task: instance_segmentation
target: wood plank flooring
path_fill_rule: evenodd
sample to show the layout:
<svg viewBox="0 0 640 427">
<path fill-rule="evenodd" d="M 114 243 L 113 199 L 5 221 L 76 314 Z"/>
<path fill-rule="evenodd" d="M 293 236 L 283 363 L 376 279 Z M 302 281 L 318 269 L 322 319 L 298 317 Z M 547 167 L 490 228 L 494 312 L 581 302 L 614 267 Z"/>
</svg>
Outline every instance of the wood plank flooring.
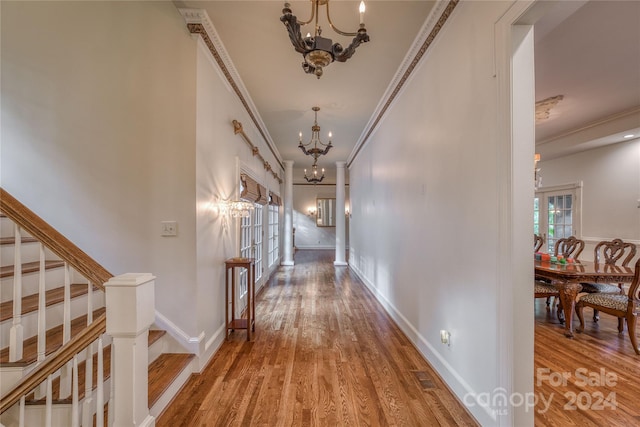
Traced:
<svg viewBox="0 0 640 427">
<path fill-rule="evenodd" d="M 307 426 L 316 425 L 339 426 L 386 425 L 409 426 L 466 426 L 477 425 L 418 352 L 390 319 L 375 299 L 348 268 L 333 268 L 333 251 L 297 251 L 295 267 L 282 268 L 272 277 L 258 297 L 256 334 L 253 342 L 246 342 L 246 331 L 235 331 L 201 374 L 192 376 L 169 407 L 157 420 L 156 426 Z"/>
<path fill-rule="evenodd" d="M 544 298 L 538 298 L 535 307 L 534 393 L 541 398 L 536 406 L 535 426 L 625 426 L 640 426 L 640 356 L 635 355 L 625 326 L 624 334 L 618 334 L 616 318 L 601 312 L 598 324 L 591 321 L 592 311 L 585 308 L 585 333 L 577 334 L 574 339 L 567 339 L 562 335 L 563 329 L 552 310 L 547 310 Z M 546 410 L 542 399 L 552 402 Z M 575 315 L 574 327 L 580 323 Z"/>
<path fill-rule="evenodd" d="M 348 269 L 333 269 L 331 251 L 297 251 L 295 268 L 281 268 L 271 279 L 257 299 L 257 331 L 254 342 L 247 343 L 244 331 L 234 333 L 200 375 L 194 375 L 166 411 L 157 420 L 156 426 L 212 426 L 255 425 L 265 426 L 348 425 L 391 425 L 406 426 L 475 425 L 473 420 L 359 281 Z M 539 400 L 535 409 L 535 426 L 640 426 L 640 357 L 635 355 L 626 332 L 618 335 L 616 319 L 603 313 L 598 324 L 592 323 L 590 310 L 586 310 L 587 330 L 573 339 L 567 339 L 553 312 L 546 310 L 545 299 L 537 299 L 535 307 L 535 344 L 534 369 L 540 382 L 533 390 Z M 558 378 L 568 374 L 566 383 Z"/>
</svg>

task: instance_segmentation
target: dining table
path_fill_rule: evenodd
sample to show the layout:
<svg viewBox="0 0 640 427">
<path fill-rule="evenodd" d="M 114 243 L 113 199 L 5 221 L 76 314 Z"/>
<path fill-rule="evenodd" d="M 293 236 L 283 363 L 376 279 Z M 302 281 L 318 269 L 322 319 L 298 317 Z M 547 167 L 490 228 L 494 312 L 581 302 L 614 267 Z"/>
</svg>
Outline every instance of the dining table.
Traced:
<svg viewBox="0 0 640 427">
<path fill-rule="evenodd" d="M 633 268 L 608 264 L 579 261 L 568 263 L 553 262 L 534 259 L 535 275 L 536 279 L 545 279 L 551 282 L 558 290 L 564 314 L 565 336 L 569 338 L 573 338 L 572 320 L 577 296 L 582 289 L 581 283 L 631 283 L 634 276 Z"/>
</svg>

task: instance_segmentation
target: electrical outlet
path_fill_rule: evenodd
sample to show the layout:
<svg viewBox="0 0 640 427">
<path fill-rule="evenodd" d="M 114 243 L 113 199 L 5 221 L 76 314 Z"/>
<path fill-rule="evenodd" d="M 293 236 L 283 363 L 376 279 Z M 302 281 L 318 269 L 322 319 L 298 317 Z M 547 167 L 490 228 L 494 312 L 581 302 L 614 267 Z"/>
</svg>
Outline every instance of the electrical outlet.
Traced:
<svg viewBox="0 0 640 427">
<path fill-rule="evenodd" d="M 175 221 L 162 221 L 161 224 L 161 236 L 166 237 L 170 237 L 177 236 L 177 222 Z"/>
</svg>

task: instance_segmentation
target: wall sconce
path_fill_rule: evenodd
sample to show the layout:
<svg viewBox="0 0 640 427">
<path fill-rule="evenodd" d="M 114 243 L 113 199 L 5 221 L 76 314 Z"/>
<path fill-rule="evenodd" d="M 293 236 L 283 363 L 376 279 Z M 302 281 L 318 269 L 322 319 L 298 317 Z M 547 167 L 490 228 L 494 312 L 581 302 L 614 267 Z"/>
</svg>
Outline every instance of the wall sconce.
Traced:
<svg viewBox="0 0 640 427">
<path fill-rule="evenodd" d="M 227 201 L 223 200 L 218 202 L 219 211 L 221 215 L 230 217 L 234 218 L 249 217 L 254 208 L 253 204 L 249 202 L 243 201 Z"/>
<path fill-rule="evenodd" d="M 534 154 L 534 187 L 537 191 L 541 186 L 541 182 L 542 178 L 540 172 L 541 168 L 538 168 L 538 161 L 539 163 L 541 157 L 539 153 Z"/>
<path fill-rule="evenodd" d="M 346 207 L 345 210 L 345 216 L 349 217 L 350 211 L 349 212 L 349 207 Z"/>
<path fill-rule="evenodd" d="M 315 207 L 312 207 L 308 208 L 308 215 L 313 216 L 315 216 L 317 212 L 317 208 Z"/>
</svg>

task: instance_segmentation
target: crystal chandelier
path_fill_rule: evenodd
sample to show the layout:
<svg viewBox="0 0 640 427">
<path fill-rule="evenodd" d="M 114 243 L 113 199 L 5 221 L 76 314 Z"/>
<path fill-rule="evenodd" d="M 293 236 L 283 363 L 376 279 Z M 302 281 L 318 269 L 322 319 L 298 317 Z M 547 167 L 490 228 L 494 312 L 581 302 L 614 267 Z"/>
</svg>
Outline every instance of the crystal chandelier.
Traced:
<svg viewBox="0 0 640 427">
<path fill-rule="evenodd" d="M 316 184 L 320 182 L 324 179 L 324 167 L 322 170 L 322 175 L 318 177 L 317 162 L 317 158 L 316 158 L 312 166 L 312 172 L 310 176 L 307 176 L 307 169 L 304 170 L 304 177 L 306 181 L 311 183 Z"/>
<path fill-rule="evenodd" d="M 345 62 L 354 54 L 357 47 L 362 43 L 368 42 L 370 39 L 364 24 L 364 16 L 365 8 L 364 1 L 361 1 L 359 6 L 360 20 L 359 29 L 355 32 L 344 32 L 336 28 L 330 19 L 329 0 L 311 0 L 312 5 L 311 16 L 307 21 L 298 21 L 296 16 L 292 14 L 289 2 L 285 2 L 282 15 L 280 19 L 286 27 L 295 50 L 303 55 L 304 59 L 302 66 L 305 73 L 316 75 L 318 79 L 322 76 L 324 67 L 328 66 L 332 61 Z M 333 43 L 331 39 L 321 36 L 322 30 L 318 22 L 319 12 L 319 6 L 326 6 L 326 14 L 329 25 L 337 34 L 344 36 L 355 36 L 346 50 L 340 43 Z M 311 24 L 315 17 L 315 26 L 312 37 L 310 32 L 303 38 L 300 29 L 301 25 Z"/>
<path fill-rule="evenodd" d="M 320 131 L 320 127 L 317 122 L 317 112 L 321 109 L 315 105 L 312 109 L 315 115 L 314 124 L 311 129 L 312 131 L 311 138 L 307 144 L 303 144 L 302 139 L 302 132 L 299 133 L 299 147 L 305 155 L 310 155 L 314 157 L 314 165 L 320 155 L 325 155 L 328 153 L 332 146 L 331 140 L 332 134 L 330 131 L 328 135 L 329 139 L 328 144 L 324 144 L 320 139 L 319 133 Z M 312 144 L 313 144 L 313 148 L 306 149 Z M 324 149 L 320 148 L 321 147 L 326 147 Z M 318 147 L 318 143 L 321 146 Z"/>
</svg>

